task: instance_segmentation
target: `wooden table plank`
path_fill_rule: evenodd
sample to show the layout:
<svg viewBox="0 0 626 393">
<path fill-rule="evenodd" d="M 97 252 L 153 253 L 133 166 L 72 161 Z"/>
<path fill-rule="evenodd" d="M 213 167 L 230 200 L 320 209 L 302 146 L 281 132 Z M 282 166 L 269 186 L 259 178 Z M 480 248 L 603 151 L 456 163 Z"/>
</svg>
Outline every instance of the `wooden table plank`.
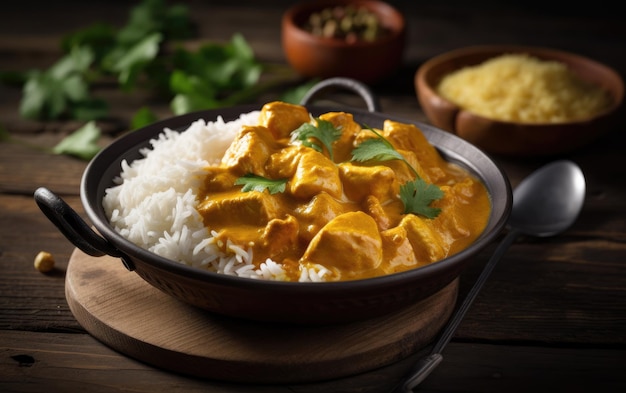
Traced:
<svg viewBox="0 0 626 393">
<path fill-rule="evenodd" d="M 158 391 L 181 392 L 264 393 L 314 393 L 319 392 L 378 393 L 408 370 L 419 356 L 413 356 L 394 366 L 345 379 L 311 384 L 255 386 L 189 378 L 184 376 L 161 371 L 119 354 L 103 346 L 88 335 L 3 331 L 0 335 L 0 347 L 4 355 L 0 361 L 0 391 L 23 392 L 62 392 L 86 390 L 93 393 L 121 390 L 137 392 L 151 392 Z M 608 349 L 560 348 L 506 345 L 452 343 L 444 353 L 444 361 L 420 387 L 420 392 L 460 392 L 479 391 L 484 393 L 495 392 L 543 392 L 556 391 L 579 392 L 596 391 L 600 386 L 603 393 L 622 392 L 626 387 L 626 377 L 623 372 L 623 365 L 626 358 L 624 351 Z M 559 381 L 557 385 L 549 381 Z"/>
</svg>

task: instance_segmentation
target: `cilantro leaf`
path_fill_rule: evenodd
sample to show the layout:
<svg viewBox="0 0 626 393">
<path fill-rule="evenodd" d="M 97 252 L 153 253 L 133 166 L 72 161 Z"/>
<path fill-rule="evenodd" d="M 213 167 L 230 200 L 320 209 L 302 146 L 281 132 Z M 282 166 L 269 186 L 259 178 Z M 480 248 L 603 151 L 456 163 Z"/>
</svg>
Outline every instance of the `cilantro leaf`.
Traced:
<svg viewBox="0 0 626 393">
<path fill-rule="evenodd" d="M 23 88 L 23 95 L 20 104 L 20 113 L 24 118 L 33 119 L 54 119 L 70 113 L 75 105 L 89 99 L 88 84 L 85 78 L 85 73 L 93 60 L 93 52 L 87 47 L 74 47 L 71 52 L 63 57 L 45 72 L 39 71 L 33 71 L 29 73 L 28 78 Z"/>
<path fill-rule="evenodd" d="M 235 34 L 227 44 L 207 43 L 194 52 L 179 48 L 172 55 L 171 62 L 174 69 L 189 75 L 195 76 L 213 86 L 217 90 L 225 93 L 236 90 L 250 87 L 257 83 L 263 67 L 255 58 L 251 48 L 240 34 Z"/>
<path fill-rule="evenodd" d="M 96 64 L 100 62 L 108 52 L 112 50 L 116 43 L 116 30 L 113 26 L 102 23 L 95 23 L 93 25 L 67 35 L 62 38 L 61 45 L 64 52 L 70 52 L 75 47 L 88 47 L 94 52 Z"/>
<path fill-rule="evenodd" d="M 417 178 L 420 178 L 419 174 L 413 167 L 394 147 L 391 143 L 375 130 L 370 127 L 367 128 L 378 137 L 375 139 L 368 139 L 360 143 L 352 152 L 352 160 L 360 162 L 373 161 L 379 161 L 381 162 L 393 160 L 401 160 L 407 165 Z"/>
<path fill-rule="evenodd" d="M 391 143 L 375 130 L 372 128 L 368 127 L 378 138 L 368 139 L 360 143 L 352 152 L 352 160 L 360 162 L 373 161 L 378 161 L 401 160 L 409 167 L 416 177 L 414 181 L 408 182 L 400 186 L 400 198 L 404 205 L 405 209 L 404 213 L 420 214 L 429 218 L 434 218 L 440 213 L 441 209 L 429 207 L 430 203 L 443 197 L 443 191 L 436 185 L 426 183 L 419 175 L 415 168 L 395 149 Z"/>
<path fill-rule="evenodd" d="M 215 87 L 198 76 L 188 74 L 179 70 L 175 70 L 170 77 L 170 90 L 176 94 L 170 102 L 170 109 L 176 114 L 183 114 L 204 109 L 211 109 L 216 108 L 220 105 L 215 97 L 216 93 Z"/>
<path fill-rule="evenodd" d="M 94 53 L 90 48 L 83 46 L 72 47 L 69 53 L 56 62 L 48 71 L 48 72 L 53 78 L 60 79 L 77 74 L 84 74 L 89 68 L 93 62 L 94 58 Z"/>
<path fill-rule="evenodd" d="M 253 191 L 263 192 L 267 189 L 271 194 L 281 193 L 285 191 L 287 179 L 269 179 L 249 173 L 237 179 L 234 184 L 237 185 L 243 185 L 242 192 L 246 192 Z"/>
<path fill-rule="evenodd" d="M 404 157 L 391 146 L 388 141 L 380 138 L 375 139 L 368 139 L 359 144 L 352 152 L 353 160 L 358 162 L 375 161 L 404 160 Z"/>
<path fill-rule="evenodd" d="M 298 141 L 304 146 L 312 148 L 319 152 L 323 152 L 323 148 L 325 147 L 331 160 L 333 160 L 333 154 L 332 143 L 340 138 L 342 134 L 341 127 L 337 128 L 330 122 L 319 118 L 315 118 L 317 126 L 310 123 L 305 123 L 291 133 L 291 143 Z"/>
<path fill-rule="evenodd" d="M 123 26 L 118 35 L 118 42 L 123 45 L 131 43 L 131 45 L 141 40 L 142 38 L 155 32 L 163 32 L 168 39 L 182 39 L 189 38 L 193 35 L 195 27 L 193 25 L 189 16 L 189 9 L 184 5 L 176 5 L 168 6 L 166 0 L 143 0 L 131 10 L 128 22 Z"/>
<path fill-rule="evenodd" d="M 135 130 L 148 125 L 157 121 L 159 119 L 154 112 L 147 107 L 142 107 L 134 114 L 131 121 L 131 125 L 130 129 Z"/>
<path fill-rule="evenodd" d="M 136 42 L 132 45 L 127 47 L 117 47 L 108 54 L 103 61 L 104 67 L 118 76 L 118 80 L 123 89 L 130 90 L 134 85 L 139 75 L 146 67 L 150 63 L 156 58 L 159 52 L 159 46 L 163 39 L 162 33 L 153 33 Z"/>
<path fill-rule="evenodd" d="M 255 86 L 259 80 L 263 69 L 262 65 L 255 59 L 251 49 L 241 34 L 235 34 L 228 44 L 223 45 L 212 43 L 203 44 L 196 52 L 179 49 L 172 56 L 171 63 L 174 70 L 171 74 L 169 85 L 171 93 L 175 93 L 170 105 L 174 113 L 181 114 L 203 109 L 209 109 L 234 105 L 256 93 Z"/>
<path fill-rule="evenodd" d="M 100 147 L 96 144 L 101 135 L 101 131 L 97 126 L 94 121 L 90 121 L 82 127 L 59 142 L 52 150 L 53 153 L 58 154 L 65 154 L 75 156 L 85 160 L 89 160 L 95 156 L 100 151 Z"/>
<path fill-rule="evenodd" d="M 437 217 L 442 210 L 439 208 L 433 208 L 429 206 L 431 202 L 440 199 L 444 196 L 443 191 L 435 185 L 426 183 L 423 179 L 418 179 L 406 183 L 400 186 L 400 197 L 404 205 L 404 213 L 419 214 L 431 219 Z"/>
</svg>

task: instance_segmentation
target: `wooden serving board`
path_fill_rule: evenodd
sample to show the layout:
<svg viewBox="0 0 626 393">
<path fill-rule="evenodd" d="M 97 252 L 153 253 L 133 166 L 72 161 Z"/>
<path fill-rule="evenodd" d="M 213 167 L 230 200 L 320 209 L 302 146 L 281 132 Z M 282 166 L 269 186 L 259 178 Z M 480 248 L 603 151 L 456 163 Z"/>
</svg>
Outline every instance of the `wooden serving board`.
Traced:
<svg viewBox="0 0 626 393">
<path fill-rule="evenodd" d="M 321 326 L 300 326 L 254 322 L 219 316 L 186 304 L 160 291 L 144 281 L 136 274 L 125 269 L 120 260 L 108 256 L 97 258 L 91 257 L 76 249 L 70 258 L 66 276 L 66 297 L 73 315 L 92 336 L 121 353 L 151 365 L 171 371 L 203 378 L 250 383 L 305 383 L 350 376 L 396 362 L 418 351 L 430 342 L 448 319 L 454 307 L 458 290 L 458 279 L 434 295 L 404 309 L 382 317 L 339 325 Z"/>
</svg>

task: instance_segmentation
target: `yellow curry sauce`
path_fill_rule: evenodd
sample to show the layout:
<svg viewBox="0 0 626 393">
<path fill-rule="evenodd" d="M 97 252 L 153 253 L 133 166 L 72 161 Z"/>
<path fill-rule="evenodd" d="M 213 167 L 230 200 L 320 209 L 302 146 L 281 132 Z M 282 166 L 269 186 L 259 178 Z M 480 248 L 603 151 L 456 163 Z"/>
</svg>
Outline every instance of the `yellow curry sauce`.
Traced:
<svg viewBox="0 0 626 393">
<path fill-rule="evenodd" d="M 377 136 L 373 131 L 356 123 L 350 113 L 332 112 L 321 115 L 319 119 L 330 122 L 341 131 L 341 137 L 332 143 L 333 160 L 326 149 L 319 151 L 291 141 L 290 134 L 304 123 L 316 122 L 305 107 L 276 101 L 265 105 L 260 113 L 258 126 L 243 126 L 218 165 L 208 167 L 204 186 L 199 195 L 199 211 L 205 223 L 224 245 L 229 241 L 253 252 L 253 263 L 258 266 L 268 258 L 282 264 L 287 273 L 287 280 L 297 281 L 301 269 L 319 264 L 333 272 L 326 280 L 350 280 L 383 275 L 423 266 L 458 252 L 465 248 L 479 236 L 486 226 L 491 208 L 490 198 L 482 182 L 457 165 L 445 161 L 416 126 L 387 120 L 378 133 L 393 145 L 424 181 L 437 185 L 443 192 L 444 197 L 431 203 L 442 211 L 433 219 L 404 212 L 404 205 L 399 195 L 401 185 L 416 178 L 407 164 L 399 160 L 367 162 L 352 162 L 352 151 L 363 141 Z M 253 191 L 243 192 L 241 185 L 234 185 L 237 179 L 250 173 L 268 179 L 287 179 L 284 192 Z"/>
</svg>

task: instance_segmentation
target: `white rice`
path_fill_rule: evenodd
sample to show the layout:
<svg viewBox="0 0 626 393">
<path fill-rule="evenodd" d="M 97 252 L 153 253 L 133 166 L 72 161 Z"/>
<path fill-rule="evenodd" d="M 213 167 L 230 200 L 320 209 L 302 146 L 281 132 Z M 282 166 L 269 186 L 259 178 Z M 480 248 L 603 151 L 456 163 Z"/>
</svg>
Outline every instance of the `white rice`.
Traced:
<svg viewBox="0 0 626 393">
<path fill-rule="evenodd" d="M 257 267 L 252 265 L 252 253 L 239 245 L 227 243 L 226 252 L 221 251 L 216 241 L 216 233 L 204 226 L 202 217 L 196 210 L 198 203 L 198 189 L 205 175 L 205 166 L 219 162 L 241 126 L 258 124 L 259 111 L 254 111 L 240 116 L 237 120 L 226 122 L 220 117 L 214 122 L 196 121 L 183 133 L 167 129 L 150 142 L 151 147 L 141 150 L 142 158 L 129 163 L 122 162 L 120 176 L 113 180 L 117 185 L 106 190 L 103 202 L 105 211 L 116 231 L 133 243 L 154 253 L 172 260 L 219 273 L 257 279 L 285 280 L 287 275 L 279 263 L 269 260 Z M 331 273 L 321 265 L 302 267 L 299 281 L 323 281 Z"/>
</svg>

